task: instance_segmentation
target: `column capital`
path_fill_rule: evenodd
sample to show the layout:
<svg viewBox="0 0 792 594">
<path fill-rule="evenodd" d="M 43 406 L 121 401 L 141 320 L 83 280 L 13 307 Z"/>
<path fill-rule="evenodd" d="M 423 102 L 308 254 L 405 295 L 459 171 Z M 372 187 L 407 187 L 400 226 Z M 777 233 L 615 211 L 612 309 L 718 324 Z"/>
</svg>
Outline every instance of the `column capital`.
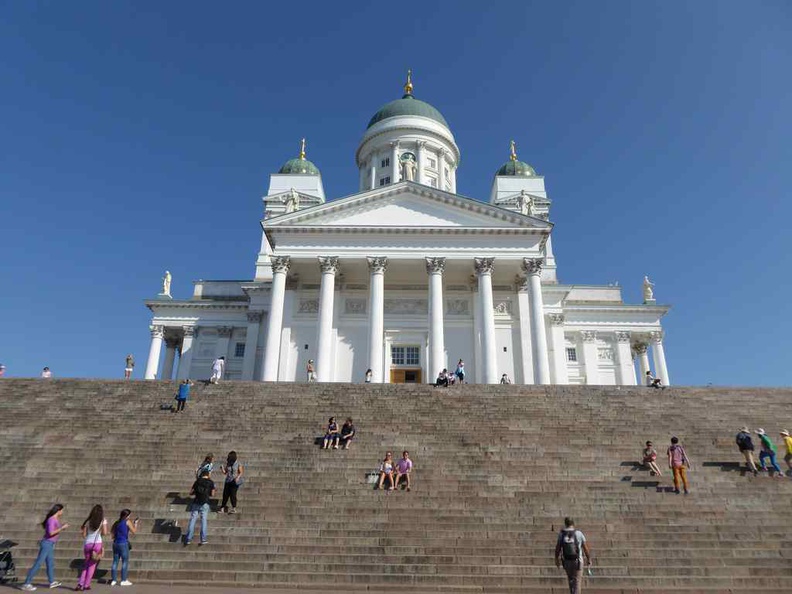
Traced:
<svg viewBox="0 0 792 594">
<path fill-rule="evenodd" d="M 232 336 L 231 335 L 233 330 L 233 327 L 229 326 L 219 326 L 216 328 L 219 337 L 223 337 L 223 338 Z"/>
<path fill-rule="evenodd" d="M 194 326 L 183 326 L 183 328 L 184 336 L 192 338 L 198 335 L 198 327 Z"/>
<path fill-rule="evenodd" d="M 271 261 L 272 269 L 274 273 L 282 273 L 287 274 L 290 268 L 291 264 L 290 256 L 272 256 Z"/>
<path fill-rule="evenodd" d="M 375 256 L 373 257 L 367 257 L 367 260 L 370 273 L 375 273 L 384 274 L 387 268 L 388 262 L 388 257 L 379 257 Z"/>
<path fill-rule="evenodd" d="M 494 270 L 494 257 L 482 257 L 480 258 L 474 258 L 474 265 L 477 276 L 487 275 L 491 275 Z"/>
<path fill-rule="evenodd" d="M 553 326 L 563 326 L 565 322 L 565 316 L 562 314 L 549 314 L 549 318 Z"/>
<path fill-rule="evenodd" d="M 649 335 L 651 341 L 656 344 L 662 343 L 664 335 L 665 334 L 661 331 L 654 331 L 656 332 L 651 332 Z"/>
<path fill-rule="evenodd" d="M 619 343 L 630 343 L 631 339 L 631 333 L 627 331 L 616 331 L 615 333 L 616 341 Z"/>
<path fill-rule="evenodd" d="M 426 269 L 428 274 L 442 274 L 444 270 L 446 258 L 442 257 L 426 257 Z"/>
<path fill-rule="evenodd" d="M 534 275 L 540 275 L 544 264 L 544 258 L 524 258 L 521 267 L 529 276 Z"/>
<path fill-rule="evenodd" d="M 336 256 L 319 256 L 318 259 L 319 265 L 322 273 L 329 273 L 334 275 L 337 273 L 339 266 L 339 258 Z"/>
<path fill-rule="evenodd" d="M 640 342 L 635 342 L 637 343 L 633 343 L 632 348 L 638 355 L 642 355 L 646 353 L 648 345 L 646 343 Z"/>
<path fill-rule="evenodd" d="M 164 325 L 150 325 L 149 329 L 150 329 L 152 339 L 153 338 L 163 338 L 164 334 Z"/>
<path fill-rule="evenodd" d="M 590 343 L 595 342 L 597 338 L 597 331 L 581 331 L 581 335 L 583 342 Z"/>
<path fill-rule="evenodd" d="M 254 311 L 256 312 L 247 312 L 247 321 L 250 323 L 260 323 L 262 319 L 262 312 L 258 311 Z"/>
<path fill-rule="evenodd" d="M 416 146 L 419 148 L 417 149 L 422 149 L 426 146 L 427 142 L 424 140 L 418 140 L 417 142 L 416 140 Z"/>
</svg>

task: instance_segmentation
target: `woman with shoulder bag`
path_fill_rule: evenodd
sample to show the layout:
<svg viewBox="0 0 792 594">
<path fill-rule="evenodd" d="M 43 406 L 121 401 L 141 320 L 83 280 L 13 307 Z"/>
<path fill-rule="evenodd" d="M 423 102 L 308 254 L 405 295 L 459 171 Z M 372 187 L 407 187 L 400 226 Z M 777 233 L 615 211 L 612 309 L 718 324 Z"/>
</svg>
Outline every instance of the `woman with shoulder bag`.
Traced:
<svg viewBox="0 0 792 594">
<path fill-rule="evenodd" d="M 97 566 L 103 557 L 103 549 L 102 536 L 108 534 L 107 522 L 104 516 L 103 507 L 97 504 L 92 509 L 88 517 L 81 527 L 82 534 L 85 539 L 83 549 L 85 558 L 84 567 L 78 580 L 77 591 L 90 590 L 90 584 Z"/>
<path fill-rule="evenodd" d="M 243 477 L 244 469 L 239 461 L 235 450 L 228 453 L 226 465 L 220 467 L 221 472 L 225 475 L 222 503 L 218 511 L 220 513 L 226 512 L 231 514 L 236 513 L 237 501 L 237 492 L 239 488 L 244 481 Z M 229 511 L 227 505 L 230 499 L 231 504 L 231 508 Z"/>
<path fill-rule="evenodd" d="M 121 586 L 130 586 L 133 584 L 128 580 L 129 554 L 131 547 L 129 540 L 129 536 L 136 533 L 139 522 L 137 517 L 133 522 L 129 519 L 131 512 L 128 508 L 121 511 L 119 519 L 112 526 L 111 531 L 114 540 L 113 545 L 113 559 L 111 567 L 111 586 L 117 585 L 117 570 L 119 559 L 121 562 Z"/>
</svg>

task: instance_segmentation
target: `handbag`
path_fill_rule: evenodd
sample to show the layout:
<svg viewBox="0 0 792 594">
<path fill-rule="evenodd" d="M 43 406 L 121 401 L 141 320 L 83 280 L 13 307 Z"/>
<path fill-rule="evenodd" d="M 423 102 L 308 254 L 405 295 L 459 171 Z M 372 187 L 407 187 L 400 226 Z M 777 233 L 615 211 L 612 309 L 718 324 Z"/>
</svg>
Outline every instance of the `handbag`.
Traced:
<svg viewBox="0 0 792 594">
<path fill-rule="evenodd" d="M 103 553 L 104 551 L 102 546 L 98 551 L 95 549 L 91 551 L 90 560 L 98 563 L 103 557 Z M 97 543 L 101 537 L 101 531 L 104 520 L 103 520 L 96 532 L 96 535 L 94 541 L 94 548 Z"/>
</svg>

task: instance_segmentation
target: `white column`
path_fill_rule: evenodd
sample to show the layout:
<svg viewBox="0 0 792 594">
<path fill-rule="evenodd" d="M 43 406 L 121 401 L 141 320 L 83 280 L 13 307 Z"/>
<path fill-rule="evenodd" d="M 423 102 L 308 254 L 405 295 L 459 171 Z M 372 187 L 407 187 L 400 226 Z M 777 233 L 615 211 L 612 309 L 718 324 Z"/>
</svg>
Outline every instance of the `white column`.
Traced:
<svg viewBox="0 0 792 594">
<path fill-rule="evenodd" d="M 552 354 L 552 371 L 551 375 L 554 384 L 561 385 L 569 384 L 568 375 L 565 336 L 564 329 L 565 318 L 563 314 L 551 314 L 549 317 L 551 323 L 550 330 L 550 338 Z"/>
<path fill-rule="evenodd" d="M 376 166 L 377 154 L 372 154 L 370 158 L 371 159 L 370 176 L 370 189 L 374 190 L 377 186 L 377 164 Z"/>
<path fill-rule="evenodd" d="M 166 351 L 161 379 L 166 380 L 172 380 L 176 350 L 178 343 L 175 338 L 165 339 Z"/>
<path fill-rule="evenodd" d="M 534 384 L 533 345 L 531 326 L 530 301 L 528 292 L 529 290 L 529 285 L 527 277 L 523 277 L 518 285 L 517 302 L 518 306 L 520 331 L 522 383 L 528 385 Z"/>
<path fill-rule="evenodd" d="M 426 257 L 426 270 L 429 276 L 429 351 L 427 380 L 431 382 L 441 370 L 448 367 L 445 354 L 444 329 L 443 285 L 442 284 L 444 267 L 446 259 L 442 257 Z"/>
<path fill-rule="evenodd" d="M 663 344 L 663 332 L 652 332 L 650 335 L 652 342 L 652 348 L 654 365 L 656 374 L 661 380 L 663 385 L 667 386 L 671 385 L 666 363 Z"/>
<path fill-rule="evenodd" d="M 646 386 L 646 373 L 650 371 L 650 366 L 647 347 L 646 343 L 637 342 L 633 345 L 633 349 L 638 356 L 639 360 L 639 377 L 637 379 L 637 385 L 642 386 Z"/>
<path fill-rule="evenodd" d="M 598 362 L 597 335 L 596 331 L 582 331 L 583 351 L 583 365 L 586 378 L 586 384 L 591 385 L 598 385 L 600 382 L 599 377 Z"/>
<path fill-rule="evenodd" d="M 230 340 L 233 331 L 233 327 L 227 326 L 217 327 L 218 337 L 218 341 L 215 354 L 216 358 L 225 357 L 227 365 L 229 357 L 229 348 Z"/>
<path fill-rule="evenodd" d="M 425 170 L 426 164 L 426 141 L 420 140 L 417 143 L 417 182 L 424 185 L 427 185 Z"/>
<path fill-rule="evenodd" d="M 183 326 L 184 335 L 181 347 L 181 351 L 177 373 L 177 380 L 189 379 L 193 351 L 193 347 L 194 339 L 197 334 L 198 330 L 195 326 Z"/>
<path fill-rule="evenodd" d="M 445 176 L 444 178 L 445 170 L 445 156 L 446 150 L 441 148 L 438 152 L 438 189 L 445 190 Z"/>
<path fill-rule="evenodd" d="M 391 164 L 392 168 L 391 183 L 395 184 L 399 182 L 400 173 L 399 162 L 399 140 L 390 143 L 392 148 Z"/>
<path fill-rule="evenodd" d="M 150 349 L 144 379 L 156 379 L 163 340 L 164 329 L 162 325 L 150 325 L 151 339 Z"/>
<path fill-rule="evenodd" d="M 482 348 L 484 357 L 484 383 L 494 384 L 498 383 L 499 379 L 497 370 L 495 332 L 494 309 L 492 283 L 492 273 L 494 269 L 494 258 L 475 258 L 475 268 L 479 283 L 480 309 L 482 317 Z"/>
<path fill-rule="evenodd" d="M 321 279 L 319 307 L 316 370 L 317 381 L 322 382 L 332 381 L 333 373 L 332 349 L 335 278 L 338 267 L 338 257 L 332 256 L 318 258 L 321 271 Z"/>
<path fill-rule="evenodd" d="M 283 313 L 285 298 L 285 290 L 286 278 L 290 265 L 290 256 L 285 256 L 272 257 L 273 278 L 271 298 L 263 365 L 263 381 L 277 381 L 280 355 L 280 342 L 283 320 Z"/>
<path fill-rule="evenodd" d="M 616 349 L 618 380 L 618 385 L 635 385 L 635 373 L 630 344 L 631 340 L 630 332 L 618 331 L 615 333 L 616 343 Z"/>
<path fill-rule="evenodd" d="M 242 380 L 251 382 L 254 378 L 254 374 L 257 346 L 258 348 L 258 338 L 262 316 L 262 312 L 259 311 L 247 312 L 247 319 L 248 323 L 246 337 L 242 373 Z"/>
<path fill-rule="evenodd" d="M 530 300 L 535 376 L 537 384 L 550 384 L 550 377 L 547 337 L 544 316 L 544 310 L 541 283 L 541 274 L 543 262 L 542 258 L 525 258 L 521 266 L 528 276 Z"/>
<path fill-rule="evenodd" d="M 450 178 L 451 188 L 451 192 L 456 194 L 456 168 L 455 166 L 453 167 L 449 167 Z"/>
<path fill-rule="evenodd" d="M 383 383 L 384 312 L 384 274 L 386 270 L 388 261 L 386 257 L 367 257 L 370 274 L 369 317 L 369 362 L 368 366 L 372 371 L 372 383 Z"/>
</svg>

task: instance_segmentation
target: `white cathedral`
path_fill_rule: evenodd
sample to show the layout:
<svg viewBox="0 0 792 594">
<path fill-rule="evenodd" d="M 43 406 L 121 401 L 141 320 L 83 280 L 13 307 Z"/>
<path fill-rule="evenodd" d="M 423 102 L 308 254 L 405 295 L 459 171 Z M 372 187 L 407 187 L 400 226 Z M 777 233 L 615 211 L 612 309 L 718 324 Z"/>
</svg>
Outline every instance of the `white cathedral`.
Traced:
<svg viewBox="0 0 792 594">
<path fill-rule="evenodd" d="M 656 376 L 669 385 L 660 320 L 670 308 L 656 304 L 647 278 L 643 304 L 624 304 L 619 287 L 560 284 L 552 245 L 550 207 L 543 176 L 518 158 L 512 142 L 510 159 L 496 171 L 488 202 L 456 194 L 456 176 L 461 154 L 445 118 L 432 105 L 415 98 L 409 75 L 402 97 L 384 105 L 370 120 L 355 155 L 359 173 L 359 193 L 327 202 L 319 169 L 306 157 L 304 140 L 299 155 L 272 174 L 264 205 L 261 245 L 253 278 L 248 281 L 196 281 L 191 299 L 171 299 L 169 272 L 160 296 L 145 302 L 153 314 L 146 379 L 209 378 L 212 360 L 225 356 L 227 380 L 306 381 L 306 365 L 312 361 L 320 382 L 360 382 L 370 368 L 373 383 L 430 383 L 444 367 L 452 371 L 462 358 L 469 383 L 498 383 L 503 374 L 518 384 L 636 385 L 650 369 L 650 347 Z"/>
</svg>

